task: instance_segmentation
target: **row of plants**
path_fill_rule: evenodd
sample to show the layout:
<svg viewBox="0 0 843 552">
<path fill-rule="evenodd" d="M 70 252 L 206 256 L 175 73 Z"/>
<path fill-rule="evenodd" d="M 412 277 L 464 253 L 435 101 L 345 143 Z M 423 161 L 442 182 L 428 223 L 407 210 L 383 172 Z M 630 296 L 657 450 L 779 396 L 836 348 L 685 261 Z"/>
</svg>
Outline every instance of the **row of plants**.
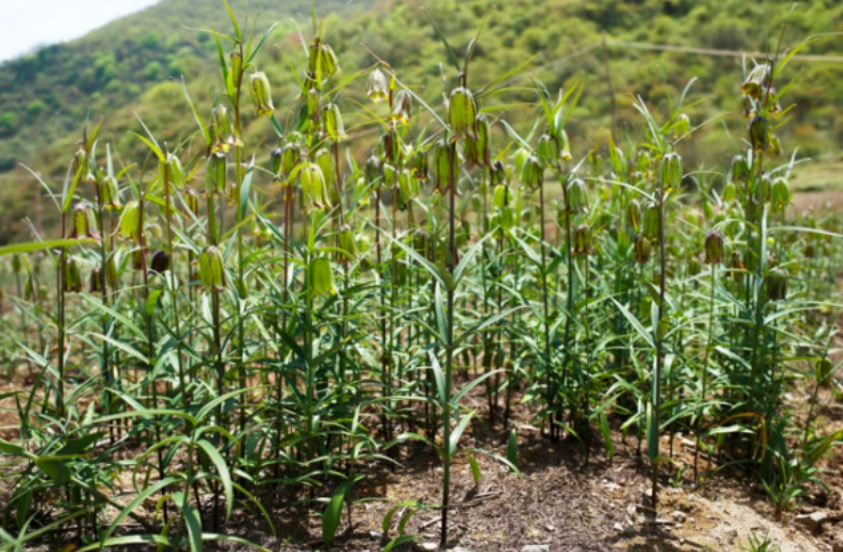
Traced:
<svg viewBox="0 0 843 552">
<path fill-rule="evenodd" d="M 478 457 L 487 456 L 519 474 L 514 405 L 523 403 L 549 442 L 572 436 L 582 444 L 584 464 L 595 450 L 612 457 L 617 438 L 634 437 L 651 473 L 653 513 L 668 470 L 677 470 L 673 435 L 695 436 L 694 480 L 735 462 L 759 477 L 780 512 L 817 480 L 817 462 L 843 435 L 816 433 L 819 389 L 832 384 L 833 303 L 820 299 L 818 281 L 834 285 L 839 220 L 810 215 L 794 221 L 788 182 L 798 158 L 784 156 L 775 130 L 787 119 L 776 86 L 795 49 L 754 66 L 739 86 L 749 126 L 742 147 L 726 170 L 689 170 L 678 151 L 695 128 L 684 111 L 690 85 L 666 114 L 656 114 L 638 100 L 645 134 L 589 151 L 572 151 L 566 129 L 583 87 L 552 93 L 534 82 L 537 117 L 530 134 L 519 134 L 486 99 L 515 92 L 504 84 L 518 68 L 485 84 L 471 81 L 470 64 L 477 40 L 460 57 L 431 20 L 446 50 L 449 91 L 442 103 L 424 98 L 382 59 L 366 70 L 344 76 L 315 19 L 306 64 L 284 76 L 261 73 L 258 56 L 267 38 L 231 16 L 231 34 L 213 32 L 219 52 L 220 88 L 214 105 L 196 106 L 184 89 L 198 131 L 172 145 L 159 140 L 160 128 L 135 135 L 150 151 L 143 165 L 126 164 L 94 127 L 84 132 L 60 191 L 41 181 L 61 217 L 61 235 L 3 249 L 11 258 L 13 324 L 34 384 L 8 395 L 21 422 L 15 439 L 0 441 L 5 460 L 2 547 L 17 551 L 58 531 L 73 531 L 81 550 L 136 544 L 202 550 L 204 541 L 227 541 L 260 547 L 225 529 L 236 508 L 262 517 L 269 533 L 285 534 L 272 520 L 273 494 L 304 502 L 322 513 L 324 542 L 331 545 L 344 521 L 350 528 L 361 482 L 378 465 L 400 464 L 403 449 L 421 444 L 434 450 L 442 466 L 442 495 L 439 504 L 398 504 L 384 518 L 385 549 L 411 541 L 406 522 L 418 508 L 439 508 L 442 547 L 447 545 L 452 466 L 464 456 L 476 481 L 482 476 Z M 482 397 L 483 411 L 507 436 L 496 451 L 463 445 L 478 413 L 466 399 Z M 272 151 L 247 151 L 242 139 L 245 110 L 253 110 L 277 137 Z M 295 79 L 301 91 L 298 103 L 276 110 L 270 82 L 278 78 Z M 784 400 L 785 392 L 806 382 L 812 391 L 810 412 L 794 412 Z M 347 105 L 343 97 L 352 88 L 365 88 L 370 104 Z M 353 109 L 355 125 L 346 129 L 342 109 Z"/>
</svg>

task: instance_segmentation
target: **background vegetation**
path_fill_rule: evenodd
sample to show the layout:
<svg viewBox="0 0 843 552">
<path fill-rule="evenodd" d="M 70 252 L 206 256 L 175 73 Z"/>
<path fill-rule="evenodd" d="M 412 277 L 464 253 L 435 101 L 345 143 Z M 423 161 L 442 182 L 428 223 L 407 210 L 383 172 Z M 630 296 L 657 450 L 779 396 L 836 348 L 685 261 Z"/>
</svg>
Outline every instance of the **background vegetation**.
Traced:
<svg viewBox="0 0 843 552">
<path fill-rule="evenodd" d="M 813 34 L 843 31 L 843 5 L 829 0 L 802 2 L 792 14 L 788 0 L 763 2 L 666 0 L 627 1 L 515 0 L 508 2 L 462 1 L 327 0 L 315 3 L 347 74 L 372 64 L 376 56 L 402 69 L 403 80 L 431 102 L 445 91 L 438 38 L 419 9 L 423 7 L 438 20 L 458 51 L 463 51 L 474 31 L 484 25 L 483 41 L 476 51 L 471 73 L 478 82 L 487 82 L 502 69 L 530 63 L 512 82 L 514 86 L 531 86 L 530 76 L 539 78 L 552 90 L 581 79 L 587 86 L 570 136 L 573 143 L 586 148 L 603 146 L 609 128 L 624 136 L 641 124 L 633 105 L 637 94 L 654 106 L 664 108 L 693 77 L 699 80 L 691 95 L 704 101 L 688 111 L 694 125 L 709 121 L 682 152 L 689 162 L 727 160 L 738 138 L 724 140 L 722 125 L 734 130 L 743 128 L 735 82 L 745 62 L 736 52 L 774 51 L 781 37 L 769 34 L 790 19 L 781 44 L 793 44 Z M 164 130 L 165 138 L 185 137 L 191 130 L 178 78 L 184 77 L 193 96 L 204 102 L 220 92 L 213 81 L 216 51 L 210 35 L 190 30 L 224 27 L 226 11 L 214 2 L 166 0 L 151 8 L 113 23 L 75 42 L 48 47 L 0 66 L 0 238 L 0 244 L 29 235 L 23 217 L 38 218 L 35 197 L 38 189 L 16 163 L 36 166 L 44 175 L 59 176 L 65 171 L 60 153 L 70 150 L 82 121 L 104 119 L 104 135 L 116 138 L 126 159 L 141 160 L 143 148 L 127 136 L 126 130 L 140 130 L 132 113 L 143 115 L 151 127 Z M 836 56 L 832 61 L 794 61 L 799 77 L 788 93 L 795 106 L 781 139 L 798 142 L 800 155 L 820 158 L 836 169 L 839 142 L 843 137 L 843 71 L 839 36 L 816 39 L 802 54 Z M 277 83 L 279 101 L 290 105 L 298 92 L 288 78 L 287 58 L 301 56 L 296 25 L 308 22 L 311 1 L 275 2 L 255 0 L 247 4 L 266 23 L 278 21 L 260 65 Z M 671 45 L 729 52 L 664 52 L 640 49 L 647 45 Z M 253 145 L 271 136 L 247 130 L 247 138 Z M 243 14 L 246 2 L 233 2 L 234 10 Z M 50 225 L 53 216 L 39 222 Z"/>
</svg>

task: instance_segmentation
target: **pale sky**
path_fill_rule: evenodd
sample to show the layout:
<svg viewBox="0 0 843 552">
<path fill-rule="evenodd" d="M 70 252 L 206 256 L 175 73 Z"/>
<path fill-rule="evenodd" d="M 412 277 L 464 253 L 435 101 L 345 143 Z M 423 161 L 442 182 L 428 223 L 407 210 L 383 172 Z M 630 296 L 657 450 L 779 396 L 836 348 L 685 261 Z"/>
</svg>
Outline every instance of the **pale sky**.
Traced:
<svg viewBox="0 0 843 552">
<path fill-rule="evenodd" d="M 158 2 L 160 0 L 0 0 L 0 61 L 13 58 L 28 52 L 36 47 L 77 38 L 119 17 L 127 15 Z"/>
</svg>

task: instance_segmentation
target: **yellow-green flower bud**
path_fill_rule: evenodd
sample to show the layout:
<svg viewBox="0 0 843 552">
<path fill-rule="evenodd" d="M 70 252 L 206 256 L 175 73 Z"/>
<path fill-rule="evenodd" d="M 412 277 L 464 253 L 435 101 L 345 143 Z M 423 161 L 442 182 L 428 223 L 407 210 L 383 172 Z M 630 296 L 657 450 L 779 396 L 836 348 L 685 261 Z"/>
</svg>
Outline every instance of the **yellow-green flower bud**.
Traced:
<svg viewBox="0 0 843 552">
<path fill-rule="evenodd" d="M 759 152 L 763 151 L 768 148 L 769 140 L 769 125 L 765 117 L 758 115 L 750 120 L 749 129 L 750 142 L 754 151 Z"/>
<path fill-rule="evenodd" d="M 389 87 L 387 77 L 379 68 L 375 68 L 370 74 L 367 84 L 367 96 L 375 103 L 382 101 L 388 100 L 389 96 Z"/>
<path fill-rule="evenodd" d="M 235 78 L 239 79 L 243 69 L 243 63 L 242 55 L 239 50 L 234 50 L 229 54 L 230 62 L 230 72 Z"/>
<path fill-rule="evenodd" d="M 481 114 L 477 116 L 475 133 L 477 137 L 473 140 L 474 148 L 474 156 L 478 164 L 489 166 L 491 161 L 490 146 L 491 127 L 488 118 Z"/>
<path fill-rule="evenodd" d="M 311 73 L 321 75 L 322 79 L 328 78 L 335 74 L 339 69 L 336 55 L 330 45 L 324 43 L 318 37 L 310 44 L 309 55 L 309 69 Z"/>
<path fill-rule="evenodd" d="M 765 89 L 771 85 L 769 68 L 767 63 L 754 67 L 741 85 L 741 89 L 744 94 L 755 99 L 760 99 Z"/>
<path fill-rule="evenodd" d="M 567 186 L 566 194 L 567 200 L 567 208 L 570 213 L 583 213 L 588 211 L 588 201 L 586 185 L 581 179 L 575 177 Z"/>
<path fill-rule="evenodd" d="M 325 132 L 330 140 L 334 142 L 338 142 L 346 137 L 343 121 L 340 110 L 336 104 L 330 103 L 322 109 L 322 116 Z"/>
<path fill-rule="evenodd" d="M 644 234 L 649 240 L 659 241 L 661 220 L 659 205 L 654 202 L 650 202 L 647 206 L 644 215 Z"/>
<path fill-rule="evenodd" d="M 138 242 L 140 241 L 141 225 L 140 227 L 141 219 L 140 204 L 136 201 L 129 201 L 123 210 L 119 223 L 119 230 L 122 237 Z"/>
<path fill-rule="evenodd" d="M 676 152 L 671 152 L 664 155 L 661 162 L 661 182 L 664 189 L 675 189 L 681 186 L 683 174 L 683 169 L 681 157 Z"/>
<path fill-rule="evenodd" d="M 357 249 L 356 240 L 353 232 L 349 225 L 344 225 L 340 228 L 339 235 L 339 247 L 341 250 L 342 260 L 346 261 L 355 259 L 358 253 Z"/>
<path fill-rule="evenodd" d="M 782 152 L 782 148 L 780 140 L 777 136 L 771 134 L 768 150 L 771 155 L 775 157 L 780 156 Z"/>
<path fill-rule="evenodd" d="M 321 209 L 326 206 L 330 207 L 330 203 L 327 194 L 325 178 L 321 168 L 317 163 L 307 163 L 301 170 L 299 177 L 303 194 L 308 210 L 317 209 Z"/>
<path fill-rule="evenodd" d="M 508 186 L 502 183 L 494 187 L 492 206 L 496 209 L 502 209 L 507 207 L 510 205 L 511 197 L 511 193 Z"/>
<path fill-rule="evenodd" d="M 390 121 L 393 126 L 404 126 L 409 124 L 411 118 L 412 104 L 412 97 L 406 90 L 401 90 L 394 96 L 393 105 Z"/>
<path fill-rule="evenodd" d="M 631 199 L 627 204 L 626 215 L 626 222 L 629 228 L 630 227 L 637 232 L 640 228 L 641 216 L 641 207 L 637 199 Z"/>
<path fill-rule="evenodd" d="M 334 295 L 337 293 L 334 282 L 333 270 L 329 259 L 325 257 L 318 257 L 311 260 L 309 272 L 310 272 L 311 293 L 313 293 L 314 297 Z"/>
<path fill-rule="evenodd" d="M 772 207 L 777 210 L 783 209 L 791 203 L 792 197 L 791 193 L 789 189 L 787 180 L 783 177 L 776 177 L 772 184 L 771 197 L 772 195 Z"/>
<path fill-rule="evenodd" d="M 640 264 L 646 264 L 650 257 L 651 249 L 650 241 L 643 235 L 637 236 L 634 244 L 633 255 L 636 262 Z"/>
<path fill-rule="evenodd" d="M 563 161 L 568 162 L 572 160 L 572 155 L 570 149 L 570 142 L 567 133 L 563 128 L 558 134 L 558 138 L 560 149 L 560 157 Z"/>
<path fill-rule="evenodd" d="M 178 157 L 174 154 L 168 153 L 165 160 L 160 160 L 158 169 L 159 171 L 159 178 L 162 185 L 166 182 L 170 186 L 176 189 L 183 189 L 185 182 L 185 176 L 183 167 Z"/>
<path fill-rule="evenodd" d="M 433 147 L 434 169 L 434 174 L 437 189 L 446 189 L 450 184 L 451 171 L 450 152 L 450 148 L 445 140 L 443 139 L 436 142 Z"/>
<path fill-rule="evenodd" d="M 538 141 L 538 158 L 544 167 L 556 167 L 559 162 L 560 156 L 559 146 L 556 140 L 548 134 L 543 134 Z"/>
<path fill-rule="evenodd" d="M 773 301 L 782 301 L 786 299 L 787 283 L 787 276 L 780 268 L 772 268 L 765 279 L 768 300 Z"/>
<path fill-rule="evenodd" d="M 455 139 L 463 139 L 468 136 L 474 137 L 477 114 L 477 107 L 472 94 L 469 89 L 461 86 L 454 89 L 451 93 L 449 101 L 449 120 L 451 133 Z"/>
<path fill-rule="evenodd" d="M 80 202 L 75 205 L 73 215 L 73 227 L 69 238 L 73 239 L 83 237 L 97 239 L 101 238 L 97 225 L 95 214 L 88 204 L 84 202 Z"/>
<path fill-rule="evenodd" d="M 722 194 L 722 199 L 728 202 L 734 200 L 737 194 L 737 191 L 735 186 L 731 181 L 724 186 Z"/>
<path fill-rule="evenodd" d="M 78 262 L 75 257 L 71 257 L 66 260 L 65 268 L 64 291 L 77 293 L 82 291 L 82 280 Z"/>
<path fill-rule="evenodd" d="M 264 72 L 256 72 L 251 77 L 251 84 L 252 96 L 256 106 L 256 111 L 258 116 L 266 115 L 270 115 L 275 111 L 271 95 L 271 88 L 269 80 L 267 76 Z"/>
<path fill-rule="evenodd" d="M 119 187 L 116 178 L 109 176 L 104 179 L 101 188 L 101 199 L 104 208 L 108 210 L 118 210 L 122 208 L 122 204 L 120 196 Z"/>
<path fill-rule="evenodd" d="M 201 252 L 199 260 L 199 274 L 206 291 L 215 291 L 219 292 L 224 290 L 226 285 L 225 269 L 221 252 L 216 246 L 211 245 L 207 247 Z"/>
<path fill-rule="evenodd" d="M 742 155 L 735 155 L 732 161 L 730 173 L 730 182 L 746 182 L 750 174 L 750 168 L 746 157 Z"/>
<path fill-rule="evenodd" d="M 209 156 L 206 165 L 205 189 L 205 193 L 209 195 L 213 194 L 220 195 L 225 193 L 227 181 L 227 166 L 226 157 L 219 153 L 214 153 Z"/>
<path fill-rule="evenodd" d="M 12 255 L 12 269 L 13 273 L 17 275 L 21 272 L 22 266 L 21 257 L 17 254 Z"/>
<path fill-rule="evenodd" d="M 413 153 L 410 162 L 413 178 L 420 180 L 425 180 L 429 177 L 428 160 L 426 152 L 420 149 Z"/>
<path fill-rule="evenodd" d="M 543 168 L 537 157 L 531 155 L 525 160 L 521 175 L 522 183 L 530 189 L 535 190 L 541 186 L 543 182 Z"/>
<path fill-rule="evenodd" d="M 575 256 L 586 255 L 591 253 L 591 244 L 590 229 L 587 224 L 581 224 L 575 229 L 574 236 L 574 248 L 572 254 Z"/>
</svg>

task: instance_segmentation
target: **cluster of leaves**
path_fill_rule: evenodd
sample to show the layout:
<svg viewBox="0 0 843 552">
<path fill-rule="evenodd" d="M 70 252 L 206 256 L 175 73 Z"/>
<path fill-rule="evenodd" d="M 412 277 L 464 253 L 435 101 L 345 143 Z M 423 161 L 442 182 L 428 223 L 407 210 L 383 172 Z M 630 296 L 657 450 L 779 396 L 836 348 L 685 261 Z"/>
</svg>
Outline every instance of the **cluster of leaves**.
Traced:
<svg viewBox="0 0 843 552">
<path fill-rule="evenodd" d="M 82 550 L 143 543 L 200 550 L 207 539 L 247 543 L 222 529 L 236 507 L 262 517 L 273 533 L 270 496 L 317 496 L 327 545 L 337 538 L 345 509 L 350 527 L 360 481 L 374 464 L 397 462 L 410 441 L 431 446 L 444 466 L 440 504 L 398 504 L 383 521 L 386 535 L 399 510 L 397 533 L 385 548 L 413 539 L 405 530 L 413 511 L 440 508 L 442 546 L 447 544 L 451 462 L 464 455 L 477 481 L 482 454 L 517 472 L 517 434 L 509 432 L 505 455 L 465 445 L 475 413 L 464 405 L 469 394 L 485 393 L 490 419 L 509 430 L 515 400 L 525 403 L 549 441 L 571 434 L 583 443 L 585 463 L 597 441 L 611 457 L 617 432 L 635 435 L 652 465 L 654 503 L 673 450 L 662 441 L 677 432 L 694 435 L 708 471 L 737 461 L 760 479 L 779 508 L 786 507 L 818 477 L 817 462 L 842 436 L 815 432 L 818 389 L 833 382 L 831 305 L 811 293 L 811 282 L 832 280 L 839 267 L 839 219 L 789 220 L 789 180 L 797 160 L 782 153 L 783 96 L 774 86 L 798 48 L 755 64 L 736 84 L 749 123 L 730 163 L 719 172 L 690 170 L 678 151 L 694 132 L 687 86 L 661 117 L 637 98 L 642 130 L 620 148 L 610 135 L 605 148 L 579 148 L 573 138 L 583 84 L 553 94 L 537 80 L 529 91 L 506 84 L 522 67 L 486 80 L 473 73 L 480 43 L 475 36 L 460 57 L 431 17 L 430 28 L 446 47 L 445 98 L 420 92 L 383 59 L 362 71 L 346 72 L 315 19 L 301 59 L 282 72 L 268 71 L 261 56 L 273 29 L 255 33 L 256 20 L 237 21 L 226 2 L 233 31 L 210 34 L 217 47 L 218 83 L 195 104 L 187 86 L 179 89 L 191 132 L 177 136 L 145 116 L 128 139 L 146 151 L 135 164 L 100 137 L 100 126 L 84 132 L 59 192 L 40 182 L 58 211 L 59 239 L 9 246 L 15 290 L 7 295 L 19 314 L 21 347 L 35 384 L 11 395 L 21 422 L 17 439 L 0 441 L 8 465 L 1 539 L 15 551 L 61 527 L 75 526 Z M 791 412 L 783 398 L 797 381 L 809 381 L 813 397 L 809 413 Z M 526 108 L 492 101 L 510 95 L 532 103 L 529 120 L 510 125 L 501 113 Z M 279 83 L 296 90 L 295 102 L 278 102 Z M 247 126 L 269 138 L 249 140 Z"/>
</svg>

